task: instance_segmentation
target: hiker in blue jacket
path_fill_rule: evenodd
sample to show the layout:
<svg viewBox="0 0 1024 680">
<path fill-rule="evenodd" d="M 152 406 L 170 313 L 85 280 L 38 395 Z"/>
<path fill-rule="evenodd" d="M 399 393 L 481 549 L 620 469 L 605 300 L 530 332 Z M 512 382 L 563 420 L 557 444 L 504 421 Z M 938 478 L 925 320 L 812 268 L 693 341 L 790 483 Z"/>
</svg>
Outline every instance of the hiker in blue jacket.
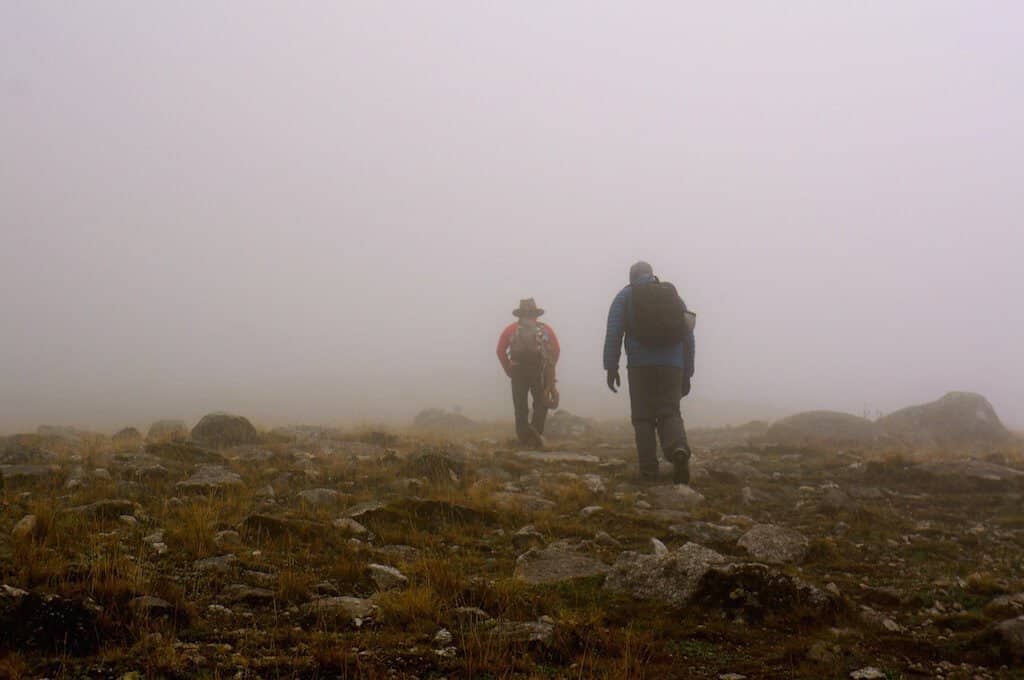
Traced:
<svg viewBox="0 0 1024 680">
<path fill-rule="evenodd" d="M 608 386 L 615 393 L 620 385 L 619 362 L 624 338 L 625 342 L 632 423 L 634 427 L 640 476 L 643 481 L 656 481 L 658 476 L 657 446 L 659 438 L 664 457 L 674 465 L 673 482 L 688 484 L 690 451 L 680 410 L 680 399 L 689 394 L 694 370 L 695 344 L 692 321 L 696 317 L 690 313 L 672 285 L 658 281 L 650 264 L 638 261 L 629 271 L 630 283 L 616 295 L 609 311 L 603 356 Z M 650 328 L 664 322 L 676 325 L 669 331 L 658 334 L 659 328 Z"/>
</svg>

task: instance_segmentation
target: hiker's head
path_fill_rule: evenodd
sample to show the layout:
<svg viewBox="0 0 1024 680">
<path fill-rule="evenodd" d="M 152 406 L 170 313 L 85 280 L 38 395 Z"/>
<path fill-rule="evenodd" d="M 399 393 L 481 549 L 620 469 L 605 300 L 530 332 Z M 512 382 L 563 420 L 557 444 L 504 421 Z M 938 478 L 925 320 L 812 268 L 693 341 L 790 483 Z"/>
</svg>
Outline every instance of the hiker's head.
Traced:
<svg viewBox="0 0 1024 680">
<path fill-rule="evenodd" d="M 513 310 L 513 315 L 522 320 L 536 320 L 539 316 L 543 315 L 545 310 L 537 306 L 533 298 L 521 299 L 518 309 Z"/>
<path fill-rule="evenodd" d="M 635 283 L 641 278 L 646 276 L 648 277 L 653 276 L 653 269 L 651 265 L 644 261 L 639 261 L 631 266 L 629 273 L 630 284 Z"/>
</svg>

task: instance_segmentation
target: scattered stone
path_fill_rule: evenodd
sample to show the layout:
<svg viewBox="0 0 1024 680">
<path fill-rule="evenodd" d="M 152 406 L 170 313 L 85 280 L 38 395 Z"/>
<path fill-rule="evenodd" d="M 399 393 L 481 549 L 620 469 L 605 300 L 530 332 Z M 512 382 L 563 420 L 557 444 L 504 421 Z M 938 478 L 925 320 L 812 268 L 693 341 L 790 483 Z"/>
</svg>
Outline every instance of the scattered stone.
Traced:
<svg viewBox="0 0 1024 680">
<path fill-rule="evenodd" d="M 1024 615 L 1024 592 L 1014 594 L 998 596 L 988 603 L 983 610 L 986 616 L 995 619 L 1007 619 L 1019 616 Z"/>
<path fill-rule="evenodd" d="M 360 628 L 366 620 L 377 616 L 378 610 L 377 606 L 369 600 L 353 597 L 342 596 L 321 598 L 312 601 L 300 607 L 300 613 L 305 620 L 312 623 L 345 622 Z"/>
<path fill-rule="evenodd" d="M 548 418 L 545 429 L 545 435 L 555 439 L 586 439 L 593 435 L 596 429 L 596 423 L 592 420 L 575 415 L 563 409 L 559 409 Z"/>
<path fill-rule="evenodd" d="M 675 607 L 684 607 L 693 596 L 700 581 L 713 565 L 725 562 L 725 557 L 714 551 L 691 542 L 665 555 L 644 555 L 631 552 L 624 552 L 610 569 L 604 586 L 612 591 L 628 593 L 639 599 L 660 601 Z"/>
<path fill-rule="evenodd" d="M 741 534 L 740 528 L 733 525 L 716 524 L 702 521 L 696 521 L 683 524 L 677 524 L 669 526 L 669 530 L 672 534 L 702 545 L 734 545 Z"/>
<path fill-rule="evenodd" d="M 542 549 L 531 549 L 517 558 L 513 577 L 531 584 L 548 584 L 601 575 L 606 573 L 609 567 L 600 561 L 578 552 L 570 544 L 559 542 Z"/>
<path fill-rule="evenodd" d="M 170 476 L 170 472 L 161 459 L 149 454 L 133 453 L 114 454 L 110 467 L 113 472 L 124 478 L 145 482 L 152 482 L 165 479 Z"/>
<path fill-rule="evenodd" d="M 455 432 L 463 432 L 473 429 L 478 426 L 474 421 L 459 413 L 450 412 L 445 409 L 435 408 L 422 410 L 415 418 L 412 426 L 418 429 L 437 431 L 446 433 Z"/>
<path fill-rule="evenodd" d="M 244 584 L 232 584 L 225 587 L 221 592 L 220 597 L 225 601 L 231 604 L 243 604 L 251 606 L 262 606 L 272 604 L 276 597 L 274 592 L 265 588 L 255 587 Z"/>
<path fill-rule="evenodd" d="M 214 465 L 201 465 L 189 479 L 177 483 L 175 488 L 181 493 L 209 493 L 243 486 L 243 480 L 238 474 L 225 467 Z"/>
<path fill-rule="evenodd" d="M 138 506 L 133 502 L 128 500 L 107 499 L 95 502 L 90 504 L 68 508 L 65 512 L 71 515 L 94 520 L 113 520 L 125 515 L 134 515 Z"/>
<path fill-rule="evenodd" d="M 513 546 L 520 550 L 525 550 L 535 547 L 542 547 L 545 543 L 544 536 L 532 525 L 526 525 L 515 532 L 512 536 Z"/>
<path fill-rule="evenodd" d="M 1021 480 L 1024 476 L 1024 472 L 998 464 L 974 459 L 958 461 L 936 461 L 917 464 L 914 469 L 934 476 L 956 480 L 966 479 L 981 482 L 1003 482 Z"/>
<path fill-rule="evenodd" d="M 595 535 L 594 540 L 598 545 L 609 548 L 616 549 L 621 549 L 622 546 L 620 542 L 605 531 L 598 531 Z"/>
<path fill-rule="evenodd" d="M 853 680 L 885 680 L 887 676 L 884 672 L 877 668 L 869 666 L 851 672 L 849 677 Z"/>
<path fill-rule="evenodd" d="M 453 613 L 455 620 L 461 623 L 479 623 L 491 619 L 490 615 L 483 610 L 477 607 L 462 606 L 454 609 Z"/>
<path fill-rule="evenodd" d="M 241 536 L 237 531 L 231 530 L 222 530 L 215 533 L 213 541 L 218 547 L 237 546 L 241 544 Z"/>
<path fill-rule="evenodd" d="M 527 512 L 540 512 L 554 509 L 556 504 L 552 501 L 538 496 L 523 493 L 507 492 L 497 492 L 492 495 L 492 499 L 497 507 L 508 510 Z"/>
<path fill-rule="evenodd" d="M 149 596 L 142 596 L 131 599 L 128 603 L 128 608 L 136 618 L 148 619 L 165 618 L 171 617 L 174 613 L 174 606 L 165 600 L 157 597 Z"/>
<path fill-rule="evenodd" d="M 367 566 L 370 573 L 370 577 L 374 582 L 379 590 L 389 590 L 405 588 L 408 584 L 408 578 L 397 569 L 393 567 L 380 564 L 372 563 Z"/>
<path fill-rule="evenodd" d="M 452 644 L 453 638 L 452 632 L 445 628 L 441 628 L 435 635 L 433 639 L 434 644 L 441 647 L 446 647 Z"/>
<path fill-rule="evenodd" d="M 588 506 L 581 509 L 579 513 L 582 518 L 588 518 L 605 510 L 603 507 L 594 505 L 595 506 Z"/>
<path fill-rule="evenodd" d="M 753 527 L 738 540 L 737 545 L 747 551 L 754 559 L 772 564 L 799 563 L 805 558 L 809 547 L 809 541 L 797 531 L 776 525 L 764 524 L 758 524 Z"/>
<path fill-rule="evenodd" d="M 282 518 L 261 514 L 252 514 L 243 520 L 241 527 L 244 531 L 259 535 L 263 535 L 275 538 L 286 536 L 291 536 L 304 539 L 310 539 L 327 534 L 329 525 L 318 522 L 293 518 Z"/>
<path fill-rule="evenodd" d="M 491 635 L 505 642 L 518 643 L 534 643 L 547 644 L 552 641 L 554 632 L 554 624 L 539 620 L 535 622 L 520 622 L 502 621 L 488 622 L 484 624 L 488 626 Z"/>
<path fill-rule="evenodd" d="M 842 653 L 838 646 L 820 641 L 816 641 L 809 647 L 806 657 L 809 661 L 828 666 L 834 666 L 839 664 L 842 658 Z"/>
<path fill-rule="evenodd" d="M 448 455 L 430 452 L 417 456 L 408 461 L 403 468 L 403 474 L 408 477 L 425 479 L 436 484 L 459 483 L 465 474 L 465 464 Z"/>
<path fill-rule="evenodd" d="M 12 540 L 16 542 L 24 542 L 30 540 L 36 536 L 39 529 L 38 517 L 32 513 L 24 516 L 16 523 L 11 532 Z"/>
<path fill-rule="evenodd" d="M 650 541 L 651 545 L 653 554 L 658 557 L 662 557 L 668 555 L 669 551 L 667 547 L 663 542 L 656 538 L 651 537 Z"/>
<path fill-rule="evenodd" d="M 305 490 L 298 493 L 297 497 L 300 502 L 312 506 L 324 506 L 337 505 L 341 498 L 341 494 L 335 490 L 327 488 L 315 488 Z"/>
<path fill-rule="evenodd" d="M 12 465 L 0 465 L 0 481 L 6 483 L 29 482 L 54 481 L 59 473 L 59 467 L 55 465 L 29 464 L 14 464 Z"/>
<path fill-rule="evenodd" d="M 860 500 L 880 500 L 885 498 L 885 494 L 881 489 L 874 487 L 855 486 L 849 488 L 847 493 L 852 498 Z"/>
<path fill-rule="evenodd" d="M 219 448 L 258 443 L 259 435 L 251 423 L 245 417 L 220 412 L 205 415 L 191 431 L 191 438 L 201 444 Z"/>
<path fill-rule="evenodd" d="M 666 509 L 682 509 L 695 507 L 705 502 L 705 497 L 699 492 L 689 486 L 680 484 L 672 484 L 651 487 L 645 490 L 646 496 L 655 507 Z"/>
<path fill-rule="evenodd" d="M 600 462 L 600 458 L 591 454 L 563 451 L 516 451 L 514 456 L 522 461 L 545 463 L 580 463 L 595 464 Z"/>
<path fill-rule="evenodd" d="M 224 555 L 211 557 L 198 560 L 193 564 L 194 569 L 201 572 L 215 571 L 221 573 L 227 573 L 231 571 L 236 560 L 236 556 L 232 554 L 226 554 Z"/>
<path fill-rule="evenodd" d="M 1024 660 L 1024 616 L 1015 617 L 1001 622 L 995 626 L 995 631 L 996 637 L 1005 654 L 1017 661 Z"/>
<path fill-rule="evenodd" d="M 347 534 L 355 536 L 364 536 L 369 533 L 368 529 L 360 523 L 348 517 L 336 519 L 331 524 L 340 531 Z"/>
</svg>

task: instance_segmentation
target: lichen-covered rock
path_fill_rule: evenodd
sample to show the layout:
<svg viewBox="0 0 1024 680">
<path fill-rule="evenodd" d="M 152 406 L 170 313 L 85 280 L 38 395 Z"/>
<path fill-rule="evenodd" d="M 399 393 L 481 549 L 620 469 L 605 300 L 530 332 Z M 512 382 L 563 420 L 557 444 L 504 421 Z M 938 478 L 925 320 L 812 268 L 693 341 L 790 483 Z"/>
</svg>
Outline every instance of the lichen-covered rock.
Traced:
<svg viewBox="0 0 1024 680">
<path fill-rule="evenodd" d="M 701 580 L 713 565 L 724 563 L 726 558 L 715 551 L 691 542 L 666 555 L 640 554 L 632 552 L 623 553 L 609 571 L 605 583 L 605 588 L 618 592 L 628 593 L 639 599 L 659 601 L 671 606 L 682 607 L 693 597 Z"/>
<path fill-rule="evenodd" d="M 810 542 L 803 535 L 796 531 L 785 527 L 767 524 L 757 524 L 738 539 L 737 544 L 744 549 L 756 560 L 773 564 L 799 563 L 806 557 Z"/>
<path fill-rule="evenodd" d="M 224 467 L 215 465 L 204 465 L 199 467 L 191 477 L 183 481 L 177 483 L 176 488 L 180 493 L 206 493 L 244 486 L 242 478 L 236 473 Z"/>
<path fill-rule="evenodd" d="M 201 444 L 214 447 L 227 447 L 257 443 L 259 439 L 259 435 L 249 420 L 241 416 L 220 412 L 205 415 L 191 431 L 191 438 Z"/>
<path fill-rule="evenodd" d="M 531 549 L 517 558 L 513 577 L 531 584 L 544 584 L 557 583 L 574 579 L 598 576 L 608 572 L 609 567 L 602 562 L 577 551 L 567 543 L 559 542 L 542 549 Z"/>
</svg>

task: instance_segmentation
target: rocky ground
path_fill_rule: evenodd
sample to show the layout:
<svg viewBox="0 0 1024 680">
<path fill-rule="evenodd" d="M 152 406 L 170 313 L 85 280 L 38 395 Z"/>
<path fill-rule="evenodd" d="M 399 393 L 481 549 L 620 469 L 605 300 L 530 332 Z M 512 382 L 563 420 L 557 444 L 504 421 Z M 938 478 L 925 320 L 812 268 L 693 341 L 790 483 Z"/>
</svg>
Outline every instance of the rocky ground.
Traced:
<svg viewBox="0 0 1024 680">
<path fill-rule="evenodd" d="M 637 485 L 628 430 L 569 429 L 544 452 L 524 451 L 492 439 L 289 428 L 260 434 L 235 420 L 191 431 L 168 425 L 147 444 L 136 430 L 101 439 L 53 430 L 7 439 L 0 448 L 0 677 L 693 678 L 1016 678 L 1024 652 L 1024 466 L 1019 448 L 1010 444 L 977 456 L 749 445 L 742 430 L 695 433 L 692 487 L 658 486 Z"/>
</svg>

